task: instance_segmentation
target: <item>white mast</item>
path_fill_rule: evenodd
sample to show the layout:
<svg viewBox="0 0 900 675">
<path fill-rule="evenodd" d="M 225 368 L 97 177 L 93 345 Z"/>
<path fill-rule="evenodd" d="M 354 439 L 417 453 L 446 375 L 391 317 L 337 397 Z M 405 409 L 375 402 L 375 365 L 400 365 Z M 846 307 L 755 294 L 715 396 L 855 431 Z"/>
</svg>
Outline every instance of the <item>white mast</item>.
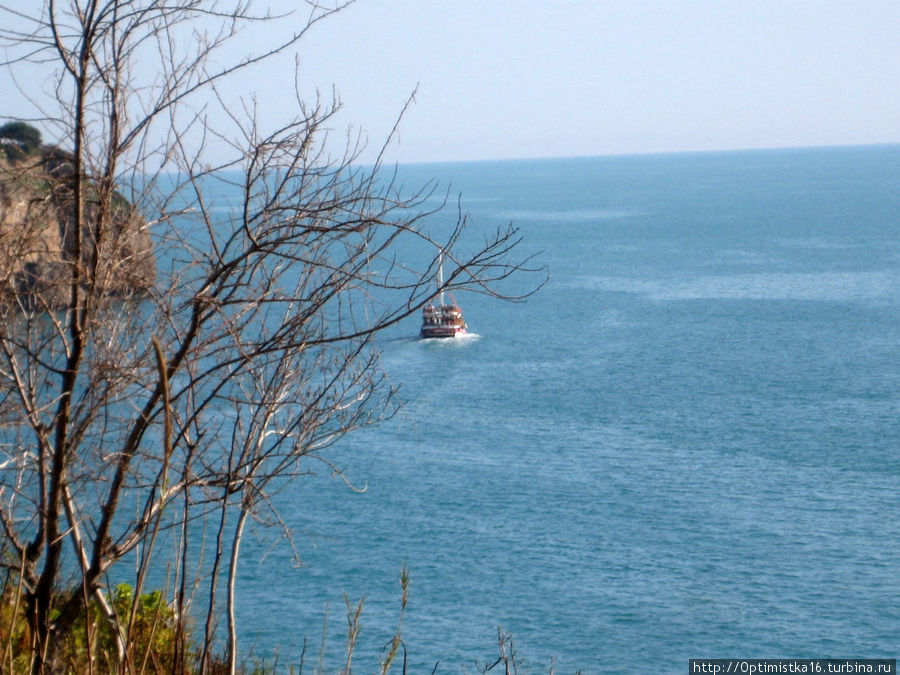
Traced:
<svg viewBox="0 0 900 675">
<path fill-rule="evenodd" d="M 443 306 L 445 304 L 444 299 L 443 285 L 442 264 L 442 258 L 443 254 L 442 249 L 439 252 L 439 261 L 437 277 L 437 286 L 439 293 L 439 306 Z"/>
</svg>

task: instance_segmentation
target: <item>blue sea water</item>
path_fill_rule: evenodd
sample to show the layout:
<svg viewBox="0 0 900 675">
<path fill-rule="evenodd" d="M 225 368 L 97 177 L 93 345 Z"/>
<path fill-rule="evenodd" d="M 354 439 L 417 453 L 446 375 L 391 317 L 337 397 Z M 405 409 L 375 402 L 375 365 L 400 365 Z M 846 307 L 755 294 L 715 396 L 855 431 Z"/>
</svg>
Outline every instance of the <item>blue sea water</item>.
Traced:
<svg viewBox="0 0 900 675">
<path fill-rule="evenodd" d="M 242 648 L 266 654 L 277 648 L 281 665 L 299 662 L 304 637 L 309 639 L 307 663 L 316 660 L 325 620 L 331 672 L 346 632 L 344 593 L 354 602 L 365 596 L 355 670 L 375 673 L 379 648 L 392 636 L 399 614 L 401 569 L 408 567 L 412 583 L 403 628 L 411 672 L 473 673 L 473 660 L 493 662 L 497 627 L 510 631 L 528 672 L 567 673 L 685 672 L 689 658 L 894 658 L 900 637 L 900 146 L 419 165 L 400 168 L 409 185 L 434 177 L 450 183 L 471 216 L 473 237 L 513 220 L 551 273 L 547 286 L 525 303 L 502 303 L 481 295 L 457 296 L 474 337 L 453 341 L 418 341 L 418 322 L 410 321 L 383 338 L 384 367 L 407 403 L 401 414 L 383 425 L 350 436 L 329 455 L 365 493 L 354 492 L 320 465 L 316 476 L 298 478 L 277 497 L 304 565 L 292 566 L 290 548 L 255 530 L 244 543 L 238 604 Z"/>
</svg>

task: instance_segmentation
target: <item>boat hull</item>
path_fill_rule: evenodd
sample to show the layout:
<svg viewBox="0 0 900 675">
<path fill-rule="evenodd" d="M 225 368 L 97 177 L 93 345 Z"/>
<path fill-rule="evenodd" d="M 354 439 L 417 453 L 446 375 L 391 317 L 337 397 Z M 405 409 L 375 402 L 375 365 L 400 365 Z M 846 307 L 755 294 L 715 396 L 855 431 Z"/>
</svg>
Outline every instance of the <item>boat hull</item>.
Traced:
<svg viewBox="0 0 900 675">
<path fill-rule="evenodd" d="M 428 326 L 421 329 L 420 336 L 422 339 L 441 338 L 452 338 L 464 335 L 468 332 L 465 327 L 449 326 Z"/>
</svg>

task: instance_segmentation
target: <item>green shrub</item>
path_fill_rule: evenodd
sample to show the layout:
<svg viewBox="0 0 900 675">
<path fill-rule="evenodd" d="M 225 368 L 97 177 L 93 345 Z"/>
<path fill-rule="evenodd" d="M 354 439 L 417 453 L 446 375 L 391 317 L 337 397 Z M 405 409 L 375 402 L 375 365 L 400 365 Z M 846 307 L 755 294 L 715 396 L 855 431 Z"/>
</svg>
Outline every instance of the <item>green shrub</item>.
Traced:
<svg viewBox="0 0 900 675">
<path fill-rule="evenodd" d="M 118 642 L 114 625 L 118 625 L 125 639 L 125 654 L 130 666 L 128 671 L 150 675 L 193 672 L 195 661 L 185 625 L 179 622 L 175 612 L 166 602 L 159 590 L 139 595 L 130 629 L 128 625 L 134 599 L 133 588 L 127 584 L 120 584 L 113 591 L 109 604 L 116 618 L 115 622 L 110 621 L 96 599 L 92 599 L 87 612 L 78 619 L 63 643 L 60 658 L 66 672 L 81 673 L 117 673 Z M 8 583 L 0 598 L 0 672 L 25 673 L 29 670 L 31 652 L 30 635 L 25 614 L 24 598 Z"/>
</svg>

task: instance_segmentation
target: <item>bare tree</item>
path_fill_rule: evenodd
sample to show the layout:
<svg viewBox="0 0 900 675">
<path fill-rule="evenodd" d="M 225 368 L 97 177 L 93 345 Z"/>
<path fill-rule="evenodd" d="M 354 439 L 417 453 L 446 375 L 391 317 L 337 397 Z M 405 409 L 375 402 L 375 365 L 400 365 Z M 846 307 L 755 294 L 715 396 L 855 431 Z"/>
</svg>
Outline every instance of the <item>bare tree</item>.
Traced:
<svg viewBox="0 0 900 675">
<path fill-rule="evenodd" d="M 251 98 L 237 107 L 222 98 L 219 81 L 295 46 L 310 26 L 349 5 L 308 2 L 302 28 L 260 54 L 235 60 L 227 52 L 243 26 L 282 21 L 252 0 L 49 0 L 33 11 L 0 2 L 0 36 L 11 68 L 42 67 L 53 90 L 49 100 L 35 95 L 36 119 L 69 149 L 59 154 L 30 198 L 58 215 L 64 241 L 56 275 L 26 287 L 13 265 L 0 273 L 0 525 L 12 555 L 6 563 L 21 581 L 32 638 L 34 674 L 57 669 L 61 641 L 94 596 L 117 629 L 121 670 L 141 669 L 127 660 L 131 617 L 116 616 L 103 593 L 111 568 L 129 552 L 139 552 L 135 603 L 161 530 L 174 531 L 175 605 L 184 612 L 189 560 L 203 544 L 188 536 L 190 521 L 216 514 L 212 573 L 206 589 L 206 642 L 212 637 L 224 592 L 231 671 L 237 654 L 233 599 L 241 536 L 248 518 L 273 508 L 268 497 L 274 483 L 298 473 L 300 457 L 319 457 L 345 434 L 395 413 L 396 393 L 380 369 L 374 336 L 418 311 L 440 290 L 471 289 L 504 298 L 497 285 L 528 262 L 513 258 L 516 230 L 504 228 L 466 254 L 460 253 L 465 217 L 448 228 L 431 227 L 433 187 L 409 194 L 378 161 L 369 169 L 357 167 L 360 145 L 351 143 L 336 156 L 325 139 L 339 104 L 304 100 L 295 85 L 296 114 L 273 130 L 262 129 Z M 432 284 L 440 253 L 448 267 L 441 289 Z M 225 570 L 225 590 L 216 588 L 220 570 Z M 145 268 L 155 258 L 155 278 Z"/>
</svg>

